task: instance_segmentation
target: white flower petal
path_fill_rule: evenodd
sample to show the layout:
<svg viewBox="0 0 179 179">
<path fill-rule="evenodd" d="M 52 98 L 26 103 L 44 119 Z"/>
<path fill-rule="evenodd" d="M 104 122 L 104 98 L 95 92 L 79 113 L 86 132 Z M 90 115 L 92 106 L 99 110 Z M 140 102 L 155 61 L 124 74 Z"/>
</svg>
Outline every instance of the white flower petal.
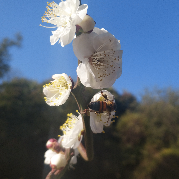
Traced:
<svg viewBox="0 0 179 179">
<path fill-rule="evenodd" d="M 81 135 L 81 131 L 83 130 L 83 125 L 81 113 L 78 117 L 74 115 L 70 114 L 69 115 L 68 114 L 69 118 L 69 120 L 68 118 L 64 125 L 60 127 L 61 131 L 62 129 L 64 133 L 62 142 L 62 146 L 66 148 L 74 148 L 74 149 L 78 147 L 82 139 L 82 135 L 80 138 L 80 141 L 79 139 L 79 135 Z"/>
<path fill-rule="evenodd" d="M 60 37 L 61 31 L 60 33 L 57 29 L 56 31 L 52 31 L 52 34 L 54 35 L 50 36 L 50 40 L 52 46 L 53 45 L 59 40 L 59 35 Z"/>
<path fill-rule="evenodd" d="M 52 32 L 53 35 L 50 38 L 51 45 L 54 45 L 59 39 L 59 42 L 63 47 L 68 44 L 72 41 L 75 35 L 76 28 L 75 25 L 76 25 L 82 21 L 87 12 L 88 6 L 86 5 L 79 6 L 79 0 L 67 0 L 59 3 L 59 5 L 54 2 L 48 3 L 47 4 L 47 10 L 42 18 L 42 22 L 46 22 L 55 25 L 54 27 L 57 27 L 57 30 Z"/>
<path fill-rule="evenodd" d="M 86 65 L 82 63 L 78 65 L 80 66 L 77 67 L 77 74 L 80 79 L 81 83 L 85 86 L 87 87 L 91 87 L 90 83 L 90 79 L 89 74 L 91 73 L 87 73 L 88 69 Z"/>
<path fill-rule="evenodd" d="M 63 47 L 71 42 L 74 38 L 76 30 L 76 27 L 74 26 L 72 26 L 69 32 L 70 33 L 68 33 L 61 38 L 61 46 Z"/>
<path fill-rule="evenodd" d="M 47 104 L 51 106 L 58 106 L 64 104 L 68 98 L 70 94 L 71 90 L 72 83 L 69 77 L 64 73 L 62 74 L 57 74 L 52 76 L 52 78 L 55 80 L 50 83 L 43 86 L 43 93 L 47 96 L 45 97 L 44 97 Z"/>
<path fill-rule="evenodd" d="M 45 153 L 44 158 L 45 156 L 45 160 L 44 163 L 46 164 L 50 164 L 50 161 L 53 156 L 56 155 L 56 152 L 54 152 L 51 150 L 47 150 Z"/>
<path fill-rule="evenodd" d="M 94 112 L 90 112 L 90 126 L 93 133 L 102 133 L 103 129 L 103 123 L 97 121 L 96 118 L 96 114 Z"/>
<path fill-rule="evenodd" d="M 76 164 L 77 162 L 77 157 L 75 156 L 73 156 L 70 161 L 70 164 Z"/>
<path fill-rule="evenodd" d="M 87 58 L 89 57 L 95 52 L 95 48 L 94 50 L 92 43 L 91 38 L 94 38 L 92 37 L 98 35 L 96 34 L 92 32 L 93 33 L 88 34 L 84 34 L 84 33 L 77 37 L 73 40 L 73 49 L 74 53 L 78 59 L 79 60 L 83 62 L 89 59 Z M 86 58 L 88 59 L 85 59 Z"/>
<path fill-rule="evenodd" d="M 55 155 L 51 158 L 50 164 L 55 166 L 56 169 L 58 169 L 62 167 L 65 167 L 67 163 L 67 161 L 65 155 L 64 155 L 60 153 Z"/>
<path fill-rule="evenodd" d="M 82 4 L 84 5 L 79 6 L 77 10 L 77 16 L 82 20 L 77 22 L 76 20 L 76 24 L 79 24 L 83 19 L 87 13 L 88 5 L 86 4 Z"/>
<path fill-rule="evenodd" d="M 103 132 L 103 125 L 108 126 L 110 126 L 111 122 L 111 120 L 115 114 L 115 111 L 114 110 L 110 112 L 106 111 L 104 111 L 100 113 L 98 112 L 94 113 L 96 112 L 90 112 L 90 123 L 91 129 L 93 132 L 94 133 L 99 133 Z M 114 97 L 111 93 L 106 90 L 102 90 L 102 94 L 101 91 L 95 94 L 91 100 L 91 102 L 102 101 L 104 101 L 105 103 L 106 99 L 101 95 L 104 94 L 102 95 L 107 95 L 107 100 L 110 100 L 115 103 Z"/>
<path fill-rule="evenodd" d="M 93 33 L 94 32 L 99 35 L 99 34 L 103 34 L 109 32 L 103 28 L 101 29 L 100 29 L 96 27 L 93 29 Z"/>
<path fill-rule="evenodd" d="M 114 97 L 110 92 L 106 90 L 102 90 L 103 95 L 107 95 L 107 98 L 110 100 L 114 100 L 115 103 Z M 95 94 L 91 100 L 91 102 L 93 102 L 98 101 L 101 96 L 102 96 L 101 91 L 99 91 L 99 92 Z"/>
<path fill-rule="evenodd" d="M 76 149 L 78 148 L 74 149 L 74 155 L 71 159 L 70 162 L 70 166 L 71 166 L 77 163 L 77 157 L 79 153 L 78 149 Z"/>
<path fill-rule="evenodd" d="M 96 89 L 101 89 L 110 87 L 115 83 L 116 79 L 120 77 L 122 73 L 122 50 L 120 50 L 121 46 L 118 40 L 111 34 L 104 29 L 102 29 L 94 28 L 93 32 L 89 34 L 83 34 L 74 39 L 73 44 L 73 49 L 76 56 L 80 61 L 82 61 L 83 65 L 79 64 L 79 68 L 77 69 L 77 73 L 83 85 Z M 85 65 L 87 70 L 84 71 L 85 67 L 83 66 L 84 65 Z"/>
</svg>

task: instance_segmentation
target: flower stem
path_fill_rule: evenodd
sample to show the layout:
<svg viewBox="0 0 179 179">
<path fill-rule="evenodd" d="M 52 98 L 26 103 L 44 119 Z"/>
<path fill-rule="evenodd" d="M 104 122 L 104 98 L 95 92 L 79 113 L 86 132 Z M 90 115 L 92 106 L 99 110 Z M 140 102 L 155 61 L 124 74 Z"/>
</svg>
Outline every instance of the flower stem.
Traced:
<svg viewBox="0 0 179 179">
<path fill-rule="evenodd" d="M 81 111 L 80 106 L 74 94 L 71 92 L 71 93 L 73 96 L 78 106 L 79 110 L 80 111 Z"/>
<path fill-rule="evenodd" d="M 85 131 L 84 135 L 85 145 L 87 157 L 89 161 L 93 159 L 93 134 L 91 130 L 90 123 L 90 117 L 86 115 L 83 114 L 83 110 L 87 108 L 87 104 L 89 103 L 90 99 L 86 99 L 85 101 L 84 97 L 86 96 L 83 96 L 84 92 L 84 87 L 81 82 L 80 80 L 79 80 L 76 88 L 74 90 L 73 88 L 74 95 L 75 93 L 75 98 L 77 99 L 80 111 L 81 115 L 82 113 L 83 126 Z"/>
<path fill-rule="evenodd" d="M 78 85 L 79 77 L 77 77 L 77 81 L 74 87 L 72 88 L 75 89 Z"/>
<path fill-rule="evenodd" d="M 84 160 L 88 161 L 88 157 L 86 151 L 86 150 L 82 143 L 80 143 L 79 147 L 78 145 L 78 150 L 81 155 L 82 156 Z"/>
<path fill-rule="evenodd" d="M 85 128 L 84 126 L 85 132 L 84 136 L 85 138 L 85 144 L 87 156 L 89 161 L 93 160 L 94 153 L 93 150 L 93 134 L 91 130 L 90 123 L 90 117 L 86 115 L 83 115 L 83 122 L 85 125 L 84 124 Z"/>
</svg>

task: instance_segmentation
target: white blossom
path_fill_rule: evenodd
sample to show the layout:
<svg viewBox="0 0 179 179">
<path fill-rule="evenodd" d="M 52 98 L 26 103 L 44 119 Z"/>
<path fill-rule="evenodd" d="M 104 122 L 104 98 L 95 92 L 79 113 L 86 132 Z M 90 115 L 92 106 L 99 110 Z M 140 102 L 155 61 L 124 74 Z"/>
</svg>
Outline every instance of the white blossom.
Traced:
<svg viewBox="0 0 179 179">
<path fill-rule="evenodd" d="M 43 92 L 46 96 L 44 98 L 47 104 L 51 106 L 57 106 L 61 105 L 65 103 L 69 96 L 71 91 L 72 83 L 69 77 L 64 73 L 62 74 L 56 74 L 51 77 L 54 79 L 52 82 L 43 86 Z"/>
<path fill-rule="evenodd" d="M 58 154 L 60 151 L 57 152 L 57 150 L 54 150 L 58 144 L 60 144 L 63 138 L 63 136 L 61 136 L 57 142 L 57 140 L 53 138 L 48 140 L 46 144 L 46 146 L 49 150 L 46 151 L 44 156 L 45 158 L 44 164 L 45 163 L 46 164 L 50 164 L 52 157 Z"/>
<path fill-rule="evenodd" d="M 78 147 L 82 139 L 81 133 L 83 130 L 83 125 L 81 113 L 78 117 L 74 115 L 71 113 L 66 115 L 68 116 L 68 117 L 66 121 L 60 128 L 63 132 L 64 136 L 63 134 L 62 146 L 66 148 L 72 148 L 74 149 Z"/>
<path fill-rule="evenodd" d="M 49 150 L 46 151 L 44 156 L 45 158 L 44 164 L 45 163 L 46 164 L 50 164 L 51 159 L 54 155 L 58 154 L 57 153 L 49 149 Z"/>
<path fill-rule="evenodd" d="M 52 167 L 58 169 L 62 167 L 66 166 L 67 162 L 67 159 L 64 152 L 59 152 L 61 151 L 54 150 L 55 146 L 58 146 L 58 144 L 60 144 L 64 137 L 65 136 L 61 136 L 58 141 L 55 139 L 49 139 L 47 142 L 46 147 L 50 149 L 46 151 L 44 156 L 45 158 L 44 162 L 45 164 L 49 164 Z M 77 157 L 79 153 L 78 149 L 76 149 L 78 148 L 74 149 L 74 154 L 71 158 L 69 163 L 70 167 L 74 167 L 72 166 L 77 163 Z M 54 145 L 55 143 L 56 145 Z"/>
<path fill-rule="evenodd" d="M 90 112 L 90 123 L 91 129 L 93 132 L 94 133 L 99 133 L 103 132 L 103 126 L 110 126 L 111 122 L 112 124 L 111 120 L 114 116 L 115 115 L 115 111 L 114 110 L 110 112 L 106 111 L 101 112 L 103 113 L 93 112 L 95 111 Z M 102 96 L 105 95 L 107 95 L 107 99 L 113 101 L 111 102 L 115 103 L 114 97 L 111 93 L 106 90 L 102 90 L 102 93 L 101 92 L 101 91 L 94 95 L 92 99 L 91 98 L 91 102 L 101 101 L 105 101 L 106 99 Z M 102 94 L 103 93 L 103 95 Z"/>
<path fill-rule="evenodd" d="M 87 12 L 88 6 L 85 4 L 84 4 L 80 6 L 80 1 L 78 0 L 65 0 L 67 1 L 63 1 L 58 4 L 57 5 L 54 1 L 50 3 L 47 3 L 47 10 L 42 18 L 42 22 L 46 22 L 55 25 L 54 27 L 48 27 L 51 28 L 57 28 L 57 30 L 52 32 L 53 35 L 50 38 L 51 45 L 54 45 L 59 39 L 59 44 L 60 42 L 62 47 L 63 47 L 68 44 L 72 41 L 75 35 L 76 30 L 76 26 L 75 25 L 79 24 L 83 19 Z"/>
<path fill-rule="evenodd" d="M 67 162 L 67 160 L 64 154 L 60 153 L 59 153 L 55 155 L 51 158 L 50 164 L 52 168 L 59 169 L 66 166 Z"/>
<path fill-rule="evenodd" d="M 107 88 L 112 86 L 116 80 L 116 79 L 120 77 L 122 73 L 122 50 L 120 50 L 121 46 L 120 43 L 114 36 L 104 29 L 102 29 L 94 28 L 93 32 L 89 34 L 83 34 L 74 39 L 73 44 L 73 49 L 76 56 L 80 61 L 82 61 L 77 68 L 77 74 L 80 79 L 80 80 L 84 86 L 89 87 L 96 89 L 98 89 Z"/>
<path fill-rule="evenodd" d="M 49 164 L 50 166 L 56 169 L 60 169 L 61 167 L 65 167 L 67 163 L 67 162 L 66 158 L 64 154 L 60 153 L 53 152 L 53 151 L 49 149 L 49 150 L 46 151 L 44 156 L 45 158 L 44 164 L 45 162 L 45 164 Z"/>
</svg>

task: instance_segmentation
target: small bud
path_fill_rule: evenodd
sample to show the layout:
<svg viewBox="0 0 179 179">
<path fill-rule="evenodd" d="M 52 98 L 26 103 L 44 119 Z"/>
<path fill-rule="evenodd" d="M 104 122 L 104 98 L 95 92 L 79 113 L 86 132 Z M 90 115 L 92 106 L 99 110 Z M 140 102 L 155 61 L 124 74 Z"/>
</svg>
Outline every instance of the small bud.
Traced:
<svg viewBox="0 0 179 179">
<path fill-rule="evenodd" d="M 51 158 L 50 165 L 52 169 L 57 169 L 64 168 L 66 166 L 67 162 L 67 161 L 64 154 L 58 153 L 60 154 L 55 155 Z"/>
<path fill-rule="evenodd" d="M 57 143 L 59 142 L 55 139 L 49 139 L 46 144 L 46 147 L 51 150 L 57 153 L 62 152 L 66 151 L 65 150 L 61 145 L 61 143 Z"/>
<path fill-rule="evenodd" d="M 53 148 L 55 144 L 56 142 L 57 144 L 57 140 L 53 138 L 51 139 L 49 139 L 46 144 L 46 147 L 49 149 Z"/>
<path fill-rule="evenodd" d="M 94 22 L 93 18 L 88 15 L 86 15 L 83 19 L 80 24 L 78 24 L 83 30 L 83 32 L 91 32 L 93 29 L 95 25 L 95 20 Z"/>
</svg>

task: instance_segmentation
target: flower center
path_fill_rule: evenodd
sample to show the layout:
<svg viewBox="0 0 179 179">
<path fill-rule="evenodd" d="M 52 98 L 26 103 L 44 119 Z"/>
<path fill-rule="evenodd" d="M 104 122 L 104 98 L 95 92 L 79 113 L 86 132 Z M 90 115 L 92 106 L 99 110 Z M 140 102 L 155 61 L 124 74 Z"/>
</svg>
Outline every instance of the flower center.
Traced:
<svg viewBox="0 0 179 179">
<path fill-rule="evenodd" d="M 51 82 L 51 83 L 45 85 L 42 87 L 47 87 L 52 89 L 50 90 L 57 90 L 61 91 L 66 90 L 68 89 L 70 84 L 68 84 L 64 76 L 61 76 L 60 78 L 56 80 Z"/>
<path fill-rule="evenodd" d="M 63 132 L 63 134 L 68 135 L 68 134 L 70 131 L 70 130 L 74 128 L 75 124 L 79 121 L 77 117 L 71 113 L 67 114 L 68 117 L 65 123 L 61 126 L 60 127 L 60 128 Z"/>
<path fill-rule="evenodd" d="M 96 70 L 98 70 L 97 76 L 97 80 L 102 81 L 105 77 L 110 75 L 114 73 L 119 67 L 120 69 L 119 62 L 119 53 L 118 55 L 119 50 L 117 50 L 115 51 L 112 47 L 111 49 L 111 44 L 113 43 L 111 39 L 108 39 L 105 43 L 101 45 L 91 57 L 89 57 L 89 62 L 93 67 Z M 103 47 L 107 48 L 105 47 L 106 45 L 108 50 L 101 51 L 101 50 Z"/>
<path fill-rule="evenodd" d="M 64 10 L 57 4 L 54 1 L 50 3 L 47 2 L 47 6 L 48 5 L 47 7 L 46 5 L 47 11 L 45 11 L 44 15 L 41 19 L 43 23 L 44 22 L 50 23 L 55 25 L 55 27 L 50 27 L 48 28 L 53 28 L 61 26 L 64 27 L 68 26 L 68 25 L 71 21 L 71 17 L 70 19 L 71 12 L 68 13 L 68 12 Z"/>
<path fill-rule="evenodd" d="M 62 95 L 66 93 L 66 91 L 70 89 L 71 88 L 71 84 L 67 82 L 67 81 L 64 76 L 60 76 L 59 78 L 55 80 L 50 83 L 43 86 L 43 87 L 48 89 L 48 90 L 50 94 L 53 94 L 48 97 L 44 97 L 45 101 L 52 102 L 54 102 L 54 105 L 56 105 L 56 102 L 60 99 Z"/>
<path fill-rule="evenodd" d="M 53 81 L 52 83 L 53 87 L 59 89 L 60 90 L 61 89 L 65 89 L 66 91 L 69 87 L 69 85 L 68 85 L 66 80 L 62 75 L 61 78 L 60 77 L 57 81 Z"/>
</svg>

